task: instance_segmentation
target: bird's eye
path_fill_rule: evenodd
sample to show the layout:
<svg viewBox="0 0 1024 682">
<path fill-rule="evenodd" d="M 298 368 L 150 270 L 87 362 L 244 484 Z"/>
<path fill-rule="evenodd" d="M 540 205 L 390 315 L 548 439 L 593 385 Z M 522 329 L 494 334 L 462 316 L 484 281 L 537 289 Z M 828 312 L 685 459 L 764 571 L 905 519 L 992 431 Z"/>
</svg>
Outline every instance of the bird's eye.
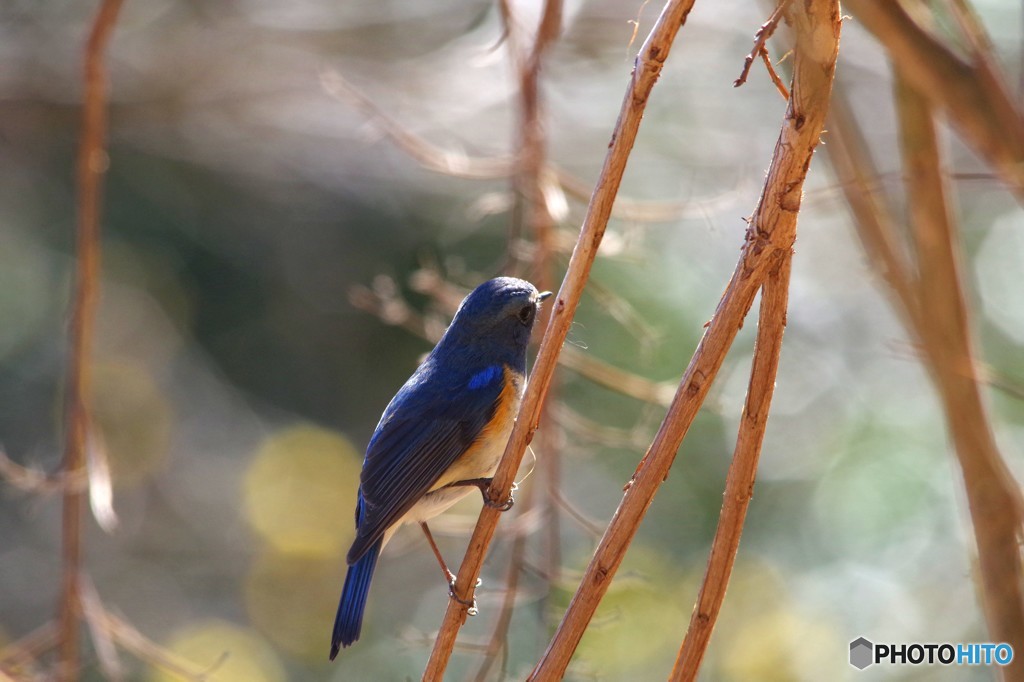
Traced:
<svg viewBox="0 0 1024 682">
<path fill-rule="evenodd" d="M 520 309 L 517 316 L 521 323 L 528 326 L 533 320 L 536 310 L 536 306 L 532 304 L 529 304 Z"/>
</svg>

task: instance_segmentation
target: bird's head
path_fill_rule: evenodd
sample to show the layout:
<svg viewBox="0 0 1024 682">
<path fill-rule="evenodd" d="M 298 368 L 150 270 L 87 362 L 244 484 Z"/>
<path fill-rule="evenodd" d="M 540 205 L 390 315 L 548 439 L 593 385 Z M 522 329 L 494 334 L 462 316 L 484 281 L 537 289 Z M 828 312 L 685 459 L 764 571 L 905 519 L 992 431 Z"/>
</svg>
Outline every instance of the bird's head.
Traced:
<svg viewBox="0 0 1024 682">
<path fill-rule="evenodd" d="M 487 281 L 477 287 L 462 301 L 447 335 L 457 335 L 464 340 L 473 341 L 476 346 L 479 342 L 498 344 L 511 348 L 526 348 L 541 304 L 552 292 L 539 292 L 530 282 L 510 277 L 499 277 Z"/>
</svg>

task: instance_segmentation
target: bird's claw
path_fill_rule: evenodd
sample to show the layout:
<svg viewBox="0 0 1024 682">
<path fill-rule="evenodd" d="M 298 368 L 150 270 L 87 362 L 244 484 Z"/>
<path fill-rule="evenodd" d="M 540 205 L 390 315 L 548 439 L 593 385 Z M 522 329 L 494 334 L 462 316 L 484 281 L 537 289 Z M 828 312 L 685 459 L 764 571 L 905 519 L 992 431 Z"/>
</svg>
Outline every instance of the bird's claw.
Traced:
<svg viewBox="0 0 1024 682">
<path fill-rule="evenodd" d="M 488 491 L 493 479 L 491 478 L 478 478 L 459 481 L 449 484 L 449 486 L 475 486 L 480 490 L 484 505 L 502 512 L 510 510 L 514 504 L 514 492 L 518 489 L 518 485 L 513 481 L 508 499 L 502 502 L 496 502 L 491 500 L 488 496 Z"/>
<path fill-rule="evenodd" d="M 456 580 L 454 576 L 452 576 L 449 583 L 449 597 L 458 603 L 467 607 L 467 615 L 472 616 L 478 615 L 479 611 L 475 597 L 469 600 L 465 600 L 457 596 L 455 589 Z M 482 580 L 478 578 L 475 583 L 475 587 L 479 587 L 482 583 Z"/>
<path fill-rule="evenodd" d="M 508 511 L 513 507 L 515 502 L 514 497 L 514 492 L 518 489 L 518 485 L 513 481 L 509 496 L 504 502 L 493 502 L 487 495 L 485 489 L 481 488 L 481 492 L 483 497 L 483 503 L 487 506 L 495 509 L 500 512 L 504 512 Z"/>
</svg>

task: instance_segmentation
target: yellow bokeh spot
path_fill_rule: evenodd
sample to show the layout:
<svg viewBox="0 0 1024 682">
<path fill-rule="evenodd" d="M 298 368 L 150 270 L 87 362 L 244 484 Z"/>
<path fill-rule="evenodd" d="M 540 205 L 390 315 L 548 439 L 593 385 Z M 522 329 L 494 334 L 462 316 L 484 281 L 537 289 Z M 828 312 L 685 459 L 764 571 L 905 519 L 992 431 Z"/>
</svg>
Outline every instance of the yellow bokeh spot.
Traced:
<svg viewBox="0 0 1024 682">
<path fill-rule="evenodd" d="M 346 438 L 332 431 L 308 425 L 286 428 L 274 434 L 264 441 L 249 467 L 244 479 L 244 500 L 246 517 L 250 523 L 277 551 L 322 556 L 338 556 L 346 549 L 354 535 L 354 513 L 361 462 L 361 458 Z"/>
<path fill-rule="evenodd" d="M 792 606 L 749 616 L 738 629 L 723 638 L 724 652 L 720 666 L 723 680 L 784 680 L 820 678 L 821 671 L 834 670 L 845 662 L 846 650 L 831 625 L 811 618 Z"/>
<path fill-rule="evenodd" d="M 192 625 L 175 634 L 164 646 L 182 666 L 212 682 L 279 682 L 286 679 L 286 673 L 278 657 L 273 654 L 270 644 L 251 631 L 224 621 L 212 620 Z M 181 677 L 169 671 L 153 668 L 149 676 L 150 682 L 180 682 Z"/>
<path fill-rule="evenodd" d="M 97 428 L 100 444 L 108 459 L 112 482 L 121 486 L 137 484 L 155 471 L 165 459 L 169 448 L 172 416 L 169 402 L 145 367 L 132 361 L 100 362 L 93 369 L 93 415 Z"/>
<path fill-rule="evenodd" d="M 317 662 L 325 660 L 328 642 L 329 627 L 333 620 L 344 576 L 345 563 L 343 559 L 294 554 L 284 554 L 271 551 L 258 558 L 251 567 L 245 582 L 245 603 L 252 623 L 281 649 L 293 655 Z"/>
<path fill-rule="evenodd" d="M 749 558 L 736 564 L 719 620 L 711 643 L 709 667 L 715 671 L 715 677 L 724 680 L 767 680 L 820 679 L 822 670 L 836 670 L 836 661 L 845 662 L 847 654 L 842 640 L 833 624 L 810 612 L 793 599 L 787 590 L 785 579 L 776 566 L 762 558 Z"/>
</svg>

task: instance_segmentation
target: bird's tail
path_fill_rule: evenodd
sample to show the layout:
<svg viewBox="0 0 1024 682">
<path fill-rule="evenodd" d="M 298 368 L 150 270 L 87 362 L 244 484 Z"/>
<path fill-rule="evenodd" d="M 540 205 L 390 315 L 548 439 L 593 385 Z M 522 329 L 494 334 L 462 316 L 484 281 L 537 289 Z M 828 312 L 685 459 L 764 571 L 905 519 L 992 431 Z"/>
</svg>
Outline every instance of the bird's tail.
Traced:
<svg viewBox="0 0 1024 682">
<path fill-rule="evenodd" d="M 341 647 L 346 647 L 354 643 L 359 637 L 368 592 L 378 556 L 382 548 L 383 538 L 381 538 L 354 564 L 349 566 L 339 604 L 333 630 L 330 659 L 334 660 Z"/>
</svg>

